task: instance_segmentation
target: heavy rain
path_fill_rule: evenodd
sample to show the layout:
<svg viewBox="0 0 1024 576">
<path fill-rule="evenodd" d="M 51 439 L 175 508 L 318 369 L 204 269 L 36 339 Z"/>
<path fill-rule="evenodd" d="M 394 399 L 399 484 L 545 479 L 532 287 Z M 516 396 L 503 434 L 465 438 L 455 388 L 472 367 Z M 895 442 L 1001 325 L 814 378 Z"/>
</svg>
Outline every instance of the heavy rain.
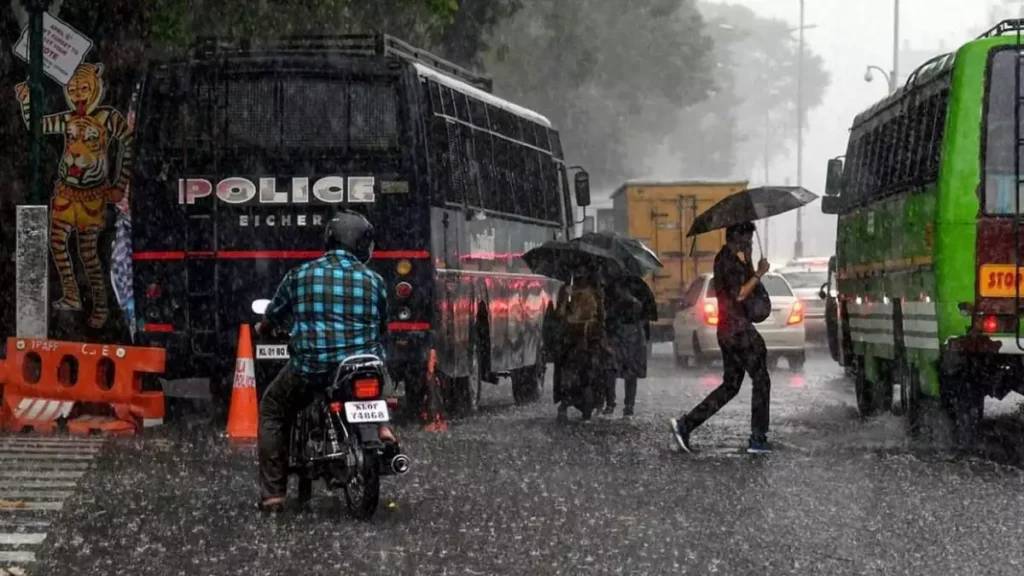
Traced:
<svg viewBox="0 0 1024 576">
<path fill-rule="evenodd" d="M 0 165 L 0 576 L 47 575 L 424 574 L 521 575 L 546 574 L 1020 574 L 1024 568 L 1024 358 L 1023 75 L 1024 3 L 1018 0 L 486 0 L 12 0 L 0 10 L 0 132 L 11 147 Z"/>
</svg>

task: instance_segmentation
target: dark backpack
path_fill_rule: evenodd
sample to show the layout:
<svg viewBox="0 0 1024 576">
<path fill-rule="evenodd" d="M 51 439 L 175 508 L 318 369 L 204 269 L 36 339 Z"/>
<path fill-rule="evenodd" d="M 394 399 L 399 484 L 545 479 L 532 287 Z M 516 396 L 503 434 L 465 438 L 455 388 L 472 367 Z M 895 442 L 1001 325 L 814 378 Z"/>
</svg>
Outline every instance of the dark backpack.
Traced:
<svg viewBox="0 0 1024 576">
<path fill-rule="evenodd" d="M 748 318 L 753 323 L 760 323 L 767 319 L 771 314 L 772 308 L 770 297 L 762 282 L 758 282 L 755 287 L 753 292 L 742 302 Z"/>
</svg>

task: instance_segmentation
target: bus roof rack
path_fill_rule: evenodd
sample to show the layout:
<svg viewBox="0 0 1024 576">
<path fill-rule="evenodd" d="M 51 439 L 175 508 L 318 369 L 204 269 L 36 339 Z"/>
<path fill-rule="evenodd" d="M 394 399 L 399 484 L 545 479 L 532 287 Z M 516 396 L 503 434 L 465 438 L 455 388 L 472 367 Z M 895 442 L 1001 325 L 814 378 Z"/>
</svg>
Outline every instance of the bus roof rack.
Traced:
<svg viewBox="0 0 1024 576">
<path fill-rule="evenodd" d="M 493 80 L 487 75 L 476 73 L 387 34 L 342 34 L 338 35 L 315 35 L 287 36 L 271 39 L 259 39 L 245 38 L 234 40 L 216 36 L 198 36 L 189 49 L 193 57 L 206 58 L 217 56 L 272 54 L 276 55 L 297 54 L 328 53 L 367 57 L 396 57 L 407 61 L 420 63 L 488 92 L 493 92 Z"/>
<path fill-rule="evenodd" d="M 978 36 L 977 39 L 982 39 L 1000 36 L 1011 32 L 1024 34 L 1024 19 L 1008 19 L 1002 21 L 994 27 Z"/>
</svg>

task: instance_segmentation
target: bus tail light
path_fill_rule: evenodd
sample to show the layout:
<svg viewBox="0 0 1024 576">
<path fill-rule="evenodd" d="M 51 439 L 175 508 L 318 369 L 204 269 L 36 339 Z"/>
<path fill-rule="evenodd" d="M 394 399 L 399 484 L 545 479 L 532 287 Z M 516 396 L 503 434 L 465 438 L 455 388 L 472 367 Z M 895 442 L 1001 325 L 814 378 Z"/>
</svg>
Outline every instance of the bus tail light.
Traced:
<svg viewBox="0 0 1024 576">
<path fill-rule="evenodd" d="M 981 322 L 982 330 L 986 333 L 996 333 L 999 329 L 999 324 L 998 320 L 995 316 L 989 315 L 984 317 Z"/>
<path fill-rule="evenodd" d="M 148 299 L 159 299 L 162 295 L 162 287 L 158 284 L 152 283 L 147 286 L 145 294 Z"/>
<path fill-rule="evenodd" d="M 407 307 L 403 307 L 399 309 L 397 315 L 398 319 L 402 321 L 407 321 L 412 318 L 412 314 L 411 310 Z"/>
<path fill-rule="evenodd" d="M 412 294 L 413 290 L 412 285 L 407 282 L 400 282 L 396 287 L 395 292 L 398 298 L 402 299 L 406 299 Z"/>
<path fill-rule="evenodd" d="M 706 301 L 703 307 L 703 320 L 708 325 L 714 326 L 718 325 L 719 321 L 718 309 L 716 301 Z"/>
<path fill-rule="evenodd" d="M 797 300 L 793 305 L 790 313 L 787 319 L 787 325 L 791 325 L 800 324 L 804 319 L 804 307 L 801 301 Z"/>
<path fill-rule="evenodd" d="M 412 264 L 410 260 L 406 259 L 402 259 L 397 262 L 396 267 L 396 271 L 400 276 L 404 276 L 409 274 L 412 270 Z"/>
</svg>

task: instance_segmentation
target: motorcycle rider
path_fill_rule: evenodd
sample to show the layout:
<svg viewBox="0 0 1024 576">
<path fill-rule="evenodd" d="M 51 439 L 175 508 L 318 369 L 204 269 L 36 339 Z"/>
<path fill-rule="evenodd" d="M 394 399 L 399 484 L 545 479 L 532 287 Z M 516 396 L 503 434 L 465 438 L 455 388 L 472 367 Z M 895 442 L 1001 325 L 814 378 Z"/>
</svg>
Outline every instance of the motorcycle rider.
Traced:
<svg viewBox="0 0 1024 576">
<path fill-rule="evenodd" d="M 312 402 L 315 392 L 328 386 L 335 369 L 345 358 L 359 354 L 373 354 L 384 359 L 382 340 L 387 331 L 387 294 L 383 279 L 366 265 L 372 256 L 374 227 L 361 215 L 348 210 L 334 216 L 325 227 L 325 254 L 290 271 L 281 282 L 261 321 L 255 327 L 257 335 L 265 335 L 290 325 L 289 361 L 268 387 L 259 404 L 258 453 L 262 511 L 278 511 L 282 509 L 287 491 L 288 455 L 291 427 L 299 413 Z M 381 425 L 380 436 L 384 442 L 395 442 L 396 438 L 388 425 Z"/>
</svg>

